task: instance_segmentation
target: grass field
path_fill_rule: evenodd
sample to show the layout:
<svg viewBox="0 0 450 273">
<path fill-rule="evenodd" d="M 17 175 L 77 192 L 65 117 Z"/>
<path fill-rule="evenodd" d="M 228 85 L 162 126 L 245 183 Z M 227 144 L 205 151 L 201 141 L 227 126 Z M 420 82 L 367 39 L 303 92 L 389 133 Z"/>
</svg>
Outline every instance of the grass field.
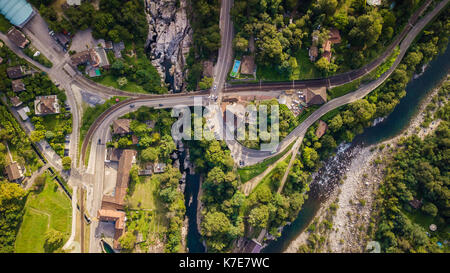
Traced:
<svg viewBox="0 0 450 273">
<path fill-rule="evenodd" d="M 100 84 L 118 89 L 129 92 L 138 93 L 148 93 L 142 87 L 135 83 L 130 81 L 125 85 L 121 87 L 119 85 L 117 82 L 117 78 L 112 75 L 104 75 L 106 76 L 95 77 L 90 79 Z"/>
<path fill-rule="evenodd" d="M 45 185 L 42 191 L 38 193 L 31 192 L 28 197 L 25 207 L 25 213 L 17 237 L 15 247 L 15 252 L 22 253 L 44 253 L 44 233 L 51 228 L 64 233 L 67 240 L 70 235 L 71 229 L 71 201 L 59 187 L 56 182 L 47 175 Z"/>
<path fill-rule="evenodd" d="M 280 159 L 283 156 L 290 150 L 293 144 L 292 142 L 284 151 L 277 155 L 269 158 L 259 163 L 249 166 L 244 167 L 237 170 L 241 180 L 241 183 L 244 183 L 250 180 L 263 172 L 269 166 Z"/>
<path fill-rule="evenodd" d="M 257 79 L 276 81 L 301 80 L 310 79 L 321 78 L 322 76 L 320 72 L 315 66 L 309 59 L 308 53 L 306 49 L 301 49 L 295 56 L 297 60 L 298 67 L 294 69 L 291 76 L 286 73 L 281 73 L 275 68 L 271 66 L 258 66 L 257 71 Z"/>
</svg>

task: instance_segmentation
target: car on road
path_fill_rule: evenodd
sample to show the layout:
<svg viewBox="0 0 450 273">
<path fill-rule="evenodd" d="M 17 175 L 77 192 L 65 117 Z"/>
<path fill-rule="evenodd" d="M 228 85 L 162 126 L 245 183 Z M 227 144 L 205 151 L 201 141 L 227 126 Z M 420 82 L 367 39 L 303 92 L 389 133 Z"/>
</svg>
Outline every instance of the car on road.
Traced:
<svg viewBox="0 0 450 273">
<path fill-rule="evenodd" d="M 98 139 L 98 143 L 100 146 L 101 142 L 101 139 Z"/>
<path fill-rule="evenodd" d="M 214 92 L 217 88 L 217 85 L 215 83 L 213 90 L 214 88 Z"/>
<path fill-rule="evenodd" d="M 164 104 L 159 104 L 160 107 L 164 106 L 162 105 Z"/>
<path fill-rule="evenodd" d="M 130 108 L 134 108 L 135 106 L 135 104 L 131 104 L 130 107 Z"/>
</svg>

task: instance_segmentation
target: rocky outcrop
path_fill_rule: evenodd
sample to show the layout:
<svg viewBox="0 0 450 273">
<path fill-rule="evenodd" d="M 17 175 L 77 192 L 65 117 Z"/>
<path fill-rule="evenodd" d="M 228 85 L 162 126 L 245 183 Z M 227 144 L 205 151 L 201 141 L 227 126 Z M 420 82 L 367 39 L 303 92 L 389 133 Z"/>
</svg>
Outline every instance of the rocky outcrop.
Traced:
<svg viewBox="0 0 450 273">
<path fill-rule="evenodd" d="M 184 87 L 186 56 L 187 58 L 192 41 L 192 29 L 190 27 L 186 9 L 187 5 L 187 0 L 146 0 L 146 5 L 149 24 L 149 34 L 147 42 L 150 51 L 153 64 L 157 69 L 162 78 L 168 83 L 173 91 L 183 91 Z"/>
</svg>

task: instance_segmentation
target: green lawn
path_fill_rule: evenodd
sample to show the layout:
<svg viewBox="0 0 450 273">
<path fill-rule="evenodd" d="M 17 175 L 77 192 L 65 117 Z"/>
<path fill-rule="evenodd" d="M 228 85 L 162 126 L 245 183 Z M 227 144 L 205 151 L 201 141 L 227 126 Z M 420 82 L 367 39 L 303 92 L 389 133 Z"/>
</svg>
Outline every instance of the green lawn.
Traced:
<svg viewBox="0 0 450 273">
<path fill-rule="evenodd" d="M 59 187 L 56 182 L 47 175 L 46 183 L 43 189 L 40 193 L 31 192 L 28 197 L 25 207 L 25 213 L 17 237 L 15 247 L 15 252 L 22 253 L 44 253 L 44 233 L 51 228 L 64 233 L 67 240 L 70 235 L 71 229 L 71 222 L 72 214 L 71 201 Z"/>
<path fill-rule="evenodd" d="M 313 79 L 322 77 L 321 73 L 309 59 L 308 53 L 306 49 L 301 49 L 295 56 L 297 60 L 298 67 L 293 71 L 292 75 L 288 75 L 287 73 L 280 73 L 275 67 L 269 66 L 258 66 L 257 73 L 257 78 L 260 79 L 270 81 L 277 81 L 300 80 Z"/>
<path fill-rule="evenodd" d="M 303 49 L 298 52 L 296 56 L 298 65 L 298 69 L 294 70 L 292 79 L 297 80 L 302 80 L 319 78 L 323 77 L 321 73 L 309 59 L 309 57 L 308 53 L 306 49 Z"/>
<path fill-rule="evenodd" d="M 110 75 L 106 75 L 98 77 L 90 78 L 92 80 L 100 84 L 118 89 L 129 92 L 138 93 L 148 93 L 142 87 L 137 84 L 133 82 L 127 81 L 129 82 L 125 85 L 121 87 L 119 85 L 117 82 L 117 77 L 112 76 L 114 75 L 108 74 Z"/>
<path fill-rule="evenodd" d="M 150 177 L 141 177 L 141 182 L 130 185 L 129 192 L 126 200 L 129 210 L 127 213 L 128 220 L 126 229 L 138 231 L 143 237 L 144 242 L 140 243 L 141 250 L 146 251 L 146 248 L 153 244 L 154 240 L 161 237 L 167 230 L 168 225 L 167 210 L 162 205 L 161 201 L 158 200 L 157 191 L 159 187 L 159 181 Z"/>
<path fill-rule="evenodd" d="M 273 163 L 277 161 L 288 152 L 291 148 L 293 144 L 292 142 L 284 151 L 277 155 L 272 157 L 268 158 L 261 162 L 253 165 L 240 168 L 237 169 L 239 175 L 241 180 L 241 183 L 244 183 L 250 180 L 258 175 L 262 173 L 266 170 L 268 166 L 272 165 Z"/>
</svg>

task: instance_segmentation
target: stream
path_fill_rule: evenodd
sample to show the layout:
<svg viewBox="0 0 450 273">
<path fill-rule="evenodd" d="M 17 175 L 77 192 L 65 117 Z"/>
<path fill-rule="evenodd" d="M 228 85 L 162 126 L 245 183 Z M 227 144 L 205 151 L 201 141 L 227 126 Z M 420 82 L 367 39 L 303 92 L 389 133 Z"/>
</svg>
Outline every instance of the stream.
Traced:
<svg viewBox="0 0 450 273">
<path fill-rule="evenodd" d="M 353 156 L 360 147 L 372 145 L 391 138 L 403 132 L 408 126 L 411 120 L 418 111 L 418 107 L 423 99 L 443 80 L 450 71 L 450 50 L 448 45 L 446 51 L 429 63 L 427 68 L 423 74 L 408 83 L 406 90 L 407 94 L 394 109 L 392 113 L 383 120 L 372 127 L 366 128 L 362 134 L 355 137 L 351 144 L 343 144 L 339 145 L 336 155 L 324 162 L 323 166 L 318 172 L 313 175 L 313 180 L 310 186 L 309 198 L 305 202 L 295 221 L 283 228 L 282 235 L 276 241 L 272 241 L 260 252 L 267 253 L 279 253 L 284 251 L 289 245 L 294 240 L 305 230 L 314 218 L 321 205 L 331 191 L 337 184 L 346 171 L 347 167 L 350 166 Z"/>
</svg>

